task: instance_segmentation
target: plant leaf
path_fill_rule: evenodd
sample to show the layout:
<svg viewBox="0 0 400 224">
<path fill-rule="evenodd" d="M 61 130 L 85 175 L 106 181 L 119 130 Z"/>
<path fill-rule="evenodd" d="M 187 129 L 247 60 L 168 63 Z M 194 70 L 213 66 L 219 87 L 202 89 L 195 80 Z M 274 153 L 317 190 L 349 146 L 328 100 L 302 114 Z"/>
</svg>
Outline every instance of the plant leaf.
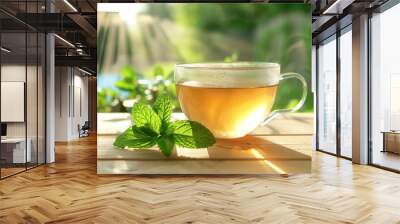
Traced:
<svg viewBox="0 0 400 224">
<path fill-rule="evenodd" d="M 133 134 L 135 138 L 153 138 L 158 137 L 158 134 L 151 129 L 147 127 L 138 127 L 134 125 L 132 128 Z"/>
<path fill-rule="evenodd" d="M 130 83 L 128 83 L 123 80 L 119 80 L 114 83 L 114 86 L 123 91 L 128 91 L 126 92 L 135 91 L 135 86 Z"/>
<path fill-rule="evenodd" d="M 121 72 L 121 77 L 125 80 L 131 84 L 135 86 L 137 83 L 137 75 L 133 67 L 129 66 L 126 66 L 122 68 L 120 74 Z"/>
<path fill-rule="evenodd" d="M 168 95 L 159 95 L 154 104 L 153 107 L 154 110 L 160 118 L 162 122 L 162 126 L 163 130 L 165 130 L 170 122 L 172 112 L 174 108 L 174 105 L 171 99 Z"/>
<path fill-rule="evenodd" d="M 149 106 L 139 102 L 140 103 L 135 103 L 132 109 L 132 116 L 134 124 L 138 127 L 147 127 L 157 133 L 160 133 L 161 124 L 162 124 L 161 120 L 154 110 Z"/>
<path fill-rule="evenodd" d="M 168 157 L 171 155 L 175 145 L 174 138 L 172 135 L 167 135 L 160 137 L 157 141 L 157 146 L 158 144 L 159 148 L 164 155 Z"/>
<path fill-rule="evenodd" d="M 213 135 L 206 127 L 199 123 L 194 121 L 180 120 L 181 121 L 176 121 L 169 127 L 173 129 L 172 131 L 175 142 L 178 146 L 188 148 L 204 148 L 212 145 L 215 143 L 215 139 Z"/>
<path fill-rule="evenodd" d="M 154 146 L 156 143 L 157 137 L 147 136 L 140 138 L 136 137 L 134 132 L 133 129 L 135 127 L 130 127 L 117 137 L 113 145 L 119 148 L 123 148 L 127 147 L 134 148 L 148 148 Z"/>
</svg>

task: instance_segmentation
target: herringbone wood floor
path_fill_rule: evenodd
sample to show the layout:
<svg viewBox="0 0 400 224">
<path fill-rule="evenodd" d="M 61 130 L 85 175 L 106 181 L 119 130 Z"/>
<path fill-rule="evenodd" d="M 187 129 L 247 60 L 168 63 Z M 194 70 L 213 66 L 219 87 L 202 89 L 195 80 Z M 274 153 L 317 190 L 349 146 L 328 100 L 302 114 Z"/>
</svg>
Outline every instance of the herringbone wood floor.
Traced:
<svg viewBox="0 0 400 224">
<path fill-rule="evenodd" d="M 92 137 L 80 141 L 57 145 L 57 163 L 40 167 L 10 178 L 0 181 L 0 223 L 160 223 L 375 223 L 400 223 L 400 175 L 371 167 L 352 165 L 351 162 L 321 153 L 314 153 L 312 174 L 290 176 L 286 178 L 277 176 L 96 176 L 96 139 Z"/>
</svg>

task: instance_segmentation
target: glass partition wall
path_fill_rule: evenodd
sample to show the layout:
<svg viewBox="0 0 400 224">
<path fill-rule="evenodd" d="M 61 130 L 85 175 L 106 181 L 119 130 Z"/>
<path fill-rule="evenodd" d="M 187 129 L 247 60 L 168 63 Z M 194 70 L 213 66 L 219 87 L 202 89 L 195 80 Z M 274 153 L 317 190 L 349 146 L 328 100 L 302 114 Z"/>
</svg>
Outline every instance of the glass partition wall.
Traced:
<svg viewBox="0 0 400 224">
<path fill-rule="evenodd" d="M 1 92 L 0 103 L 1 138 L 0 151 L 0 179 L 4 178 L 37 166 L 41 164 L 45 163 L 45 35 L 17 19 L 18 13 L 13 18 L 13 14 L 4 13 L 4 11 L 0 11 L 0 45 L 1 49 L 0 64 L 0 79 L 1 83 L 0 88 Z M 39 1 L 32 2 L 20 1 L 17 6 L 25 12 L 35 13 L 39 8 Z"/>
</svg>

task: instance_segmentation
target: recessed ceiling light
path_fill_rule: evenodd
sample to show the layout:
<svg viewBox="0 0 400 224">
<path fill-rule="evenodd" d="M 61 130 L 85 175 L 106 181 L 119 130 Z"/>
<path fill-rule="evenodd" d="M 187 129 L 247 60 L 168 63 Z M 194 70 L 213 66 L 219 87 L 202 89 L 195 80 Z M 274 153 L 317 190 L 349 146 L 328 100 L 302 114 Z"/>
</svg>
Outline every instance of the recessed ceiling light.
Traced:
<svg viewBox="0 0 400 224">
<path fill-rule="evenodd" d="M 68 5 L 73 11 L 78 12 L 78 11 L 68 0 L 64 0 L 64 3 Z"/>
<path fill-rule="evenodd" d="M 79 70 L 84 73 L 90 76 L 93 74 L 85 70 L 78 67 L 78 71 Z"/>
<path fill-rule="evenodd" d="M 9 53 L 12 51 L 4 47 L 1 47 L 1 49 L 0 47 L 1 51 L 8 53 Z"/>
<path fill-rule="evenodd" d="M 326 8 L 322 14 L 342 14 L 344 9 L 353 3 L 356 0 L 335 0 L 327 9 Z"/>
<path fill-rule="evenodd" d="M 58 39 L 62 41 L 73 48 L 75 48 L 75 45 L 68 41 L 62 37 L 56 34 L 53 35 L 58 38 Z"/>
</svg>

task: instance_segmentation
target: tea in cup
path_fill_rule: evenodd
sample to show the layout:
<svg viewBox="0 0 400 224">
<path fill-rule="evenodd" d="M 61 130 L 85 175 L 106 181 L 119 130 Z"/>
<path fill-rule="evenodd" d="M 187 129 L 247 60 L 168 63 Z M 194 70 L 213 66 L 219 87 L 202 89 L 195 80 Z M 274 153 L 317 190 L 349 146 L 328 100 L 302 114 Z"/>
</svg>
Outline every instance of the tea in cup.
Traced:
<svg viewBox="0 0 400 224">
<path fill-rule="evenodd" d="M 177 96 L 183 112 L 190 120 L 196 121 L 204 125 L 213 133 L 216 138 L 223 138 L 227 139 L 243 137 L 251 132 L 261 124 L 264 125 L 273 119 L 279 112 L 296 111 L 301 108 L 305 101 L 307 94 L 307 87 L 306 82 L 302 76 L 296 73 L 292 73 L 280 74 L 280 65 L 276 63 L 243 63 L 218 63 L 184 64 L 176 65 L 174 77 L 175 76 Z M 303 93 L 302 98 L 298 104 L 292 109 L 277 110 L 271 112 L 276 96 L 280 80 L 288 78 L 296 78 L 300 80 L 303 85 Z"/>
</svg>

